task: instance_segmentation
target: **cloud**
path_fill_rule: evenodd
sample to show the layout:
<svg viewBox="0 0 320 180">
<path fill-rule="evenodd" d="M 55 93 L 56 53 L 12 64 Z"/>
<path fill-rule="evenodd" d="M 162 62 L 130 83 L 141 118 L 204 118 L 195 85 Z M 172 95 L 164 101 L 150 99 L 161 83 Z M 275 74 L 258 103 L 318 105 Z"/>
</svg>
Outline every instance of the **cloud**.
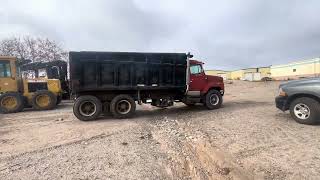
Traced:
<svg viewBox="0 0 320 180">
<path fill-rule="evenodd" d="M 319 1 L 313 0 L 306 1 L 296 0 L 271 1 L 253 0 L 246 0 L 214 1 L 210 0 L 194 1 L 177 0 L 173 1 L 165 0 L 158 1 L 138 0 L 93 0 L 89 1 L 81 0 L 49 0 L 45 1 L 39 0 L 4 0 L 0 9 L 0 23 L 1 27 L 0 38 L 4 38 L 14 34 L 27 34 L 45 36 L 61 41 L 69 50 L 129 51 L 185 52 L 190 51 L 198 58 L 206 62 L 206 67 L 210 69 L 233 69 L 277 64 L 307 58 L 320 57 L 320 48 L 318 44 L 320 37 L 320 17 L 318 13 Z"/>
</svg>

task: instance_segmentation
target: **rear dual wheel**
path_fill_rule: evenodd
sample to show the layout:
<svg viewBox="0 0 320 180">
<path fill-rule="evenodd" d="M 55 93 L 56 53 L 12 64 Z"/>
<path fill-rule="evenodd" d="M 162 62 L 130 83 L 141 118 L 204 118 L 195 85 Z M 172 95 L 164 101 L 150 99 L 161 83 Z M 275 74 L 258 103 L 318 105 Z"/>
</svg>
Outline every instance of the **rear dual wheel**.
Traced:
<svg viewBox="0 0 320 180">
<path fill-rule="evenodd" d="M 136 109 L 136 105 L 134 100 L 131 96 L 125 95 L 119 95 L 115 97 L 114 97 L 110 105 L 110 111 L 114 117 L 122 119 L 123 118 L 128 118 L 132 117 Z"/>
<path fill-rule="evenodd" d="M 80 120 L 84 121 L 88 121 L 97 119 L 100 115 L 102 111 L 102 104 L 100 100 L 94 96 L 88 95 L 84 96 L 82 96 L 76 99 L 73 109 L 74 115 Z"/>
<path fill-rule="evenodd" d="M 134 100 L 131 96 L 125 95 L 119 95 L 113 98 L 111 102 L 106 102 L 102 104 L 102 103 L 97 97 L 88 95 L 86 96 L 82 96 L 76 99 L 73 109 L 74 114 L 79 120 L 86 121 L 94 120 L 98 118 L 101 114 L 103 112 L 108 112 L 109 108 L 111 113 L 115 118 L 119 118 L 119 119 L 132 117 L 136 109 L 136 105 Z"/>
</svg>

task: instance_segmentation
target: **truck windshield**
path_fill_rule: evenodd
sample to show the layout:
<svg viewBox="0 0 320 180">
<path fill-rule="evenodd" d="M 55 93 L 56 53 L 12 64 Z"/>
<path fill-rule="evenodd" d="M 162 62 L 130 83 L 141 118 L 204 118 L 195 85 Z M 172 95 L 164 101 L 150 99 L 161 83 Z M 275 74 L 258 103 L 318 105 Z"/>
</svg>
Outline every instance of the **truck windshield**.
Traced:
<svg viewBox="0 0 320 180">
<path fill-rule="evenodd" d="M 10 62 L 8 61 L 0 61 L 0 77 L 11 77 L 11 73 Z"/>
<path fill-rule="evenodd" d="M 193 74 L 198 74 L 202 73 L 202 69 L 201 65 L 191 65 L 190 68 L 190 73 Z"/>
</svg>

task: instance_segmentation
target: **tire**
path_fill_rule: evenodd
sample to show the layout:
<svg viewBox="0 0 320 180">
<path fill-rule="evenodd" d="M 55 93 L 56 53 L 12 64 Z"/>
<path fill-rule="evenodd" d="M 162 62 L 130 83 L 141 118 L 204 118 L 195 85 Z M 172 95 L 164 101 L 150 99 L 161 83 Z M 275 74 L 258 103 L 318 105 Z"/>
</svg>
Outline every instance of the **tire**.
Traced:
<svg viewBox="0 0 320 180">
<path fill-rule="evenodd" d="M 55 108 L 57 104 L 57 97 L 52 92 L 48 91 L 38 91 L 34 93 L 32 97 L 31 102 L 32 107 L 36 110 L 50 110 Z"/>
<path fill-rule="evenodd" d="M 24 101 L 23 96 L 18 93 L 11 92 L 13 93 L 6 93 L 2 95 L 0 95 L 0 112 L 4 113 L 5 114 L 10 113 L 14 113 L 22 111 L 24 107 Z"/>
<path fill-rule="evenodd" d="M 290 113 L 293 119 L 297 122 L 302 124 L 313 125 L 319 123 L 320 111 L 320 103 L 317 101 L 311 98 L 307 97 L 301 97 L 303 98 L 298 98 L 291 102 L 290 105 Z"/>
<path fill-rule="evenodd" d="M 110 104 L 110 111 L 112 115 L 116 118 L 122 119 L 124 118 L 128 118 L 132 117 L 135 112 L 136 108 L 136 104 L 134 100 L 131 96 L 125 95 L 119 95 L 115 97 L 114 97 Z M 120 105 L 123 105 L 123 108 L 120 107 Z"/>
<path fill-rule="evenodd" d="M 219 109 L 221 107 L 223 100 L 222 96 L 220 92 L 216 90 L 211 90 L 206 94 L 204 104 L 205 105 L 207 109 L 211 110 L 215 109 Z"/>
<path fill-rule="evenodd" d="M 73 112 L 74 114 L 79 120 L 84 121 L 88 121 L 95 120 L 99 117 L 102 112 L 102 104 L 100 100 L 94 96 L 88 95 L 84 96 L 81 96 L 75 100 L 75 102 L 73 108 Z"/>
</svg>

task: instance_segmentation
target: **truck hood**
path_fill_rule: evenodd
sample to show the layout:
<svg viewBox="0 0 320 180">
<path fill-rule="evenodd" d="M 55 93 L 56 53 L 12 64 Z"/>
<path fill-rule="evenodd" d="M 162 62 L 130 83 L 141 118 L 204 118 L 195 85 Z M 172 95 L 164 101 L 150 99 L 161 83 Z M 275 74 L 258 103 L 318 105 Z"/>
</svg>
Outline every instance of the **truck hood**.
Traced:
<svg viewBox="0 0 320 180">
<path fill-rule="evenodd" d="M 288 81 L 290 82 L 280 84 L 280 88 L 286 87 L 297 86 L 312 84 L 316 83 L 320 83 L 320 78 L 307 78 L 309 79 L 298 80 Z"/>
<path fill-rule="evenodd" d="M 206 75 L 207 77 L 207 79 L 210 83 L 210 81 L 217 82 L 223 82 L 223 78 L 218 76 Z"/>
</svg>

